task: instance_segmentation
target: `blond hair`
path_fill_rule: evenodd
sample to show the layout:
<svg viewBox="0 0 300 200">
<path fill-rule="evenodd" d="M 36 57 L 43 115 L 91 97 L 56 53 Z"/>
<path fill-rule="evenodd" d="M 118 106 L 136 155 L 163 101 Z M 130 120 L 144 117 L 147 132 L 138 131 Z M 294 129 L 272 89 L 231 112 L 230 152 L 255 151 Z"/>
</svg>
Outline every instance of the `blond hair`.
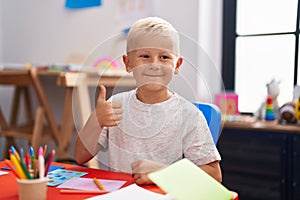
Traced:
<svg viewBox="0 0 300 200">
<path fill-rule="evenodd" d="M 150 17 L 142 19 L 135 22 L 132 26 L 128 34 L 127 41 L 127 45 L 126 49 L 127 53 L 134 50 L 141 48 L 165 48 L 164 44 L 168 44 L 168 49 L 175 53 L 179 55 L 180 50 L 180 46 L 179 35 L 177 31 L 170 23 L 163 19 L 158 17 Z M 149 40 L 145 43 L 144 41 Z"/>
</svg>

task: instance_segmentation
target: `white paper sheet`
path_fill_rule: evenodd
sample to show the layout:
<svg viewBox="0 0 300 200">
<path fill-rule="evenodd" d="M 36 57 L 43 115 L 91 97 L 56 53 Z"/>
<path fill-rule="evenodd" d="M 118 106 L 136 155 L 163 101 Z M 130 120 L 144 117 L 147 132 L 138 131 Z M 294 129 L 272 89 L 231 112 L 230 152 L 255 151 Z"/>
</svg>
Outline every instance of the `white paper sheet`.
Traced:
<svg viewBox="0 0 300 200">
<path fill-rule="evenodd" d="M 92 178 L 84 178 L 74 177 L 69 180 L 58 186 L 57 188 L 75 189 L 80 190 L 100 190 L 94 182 Z M 98 179 L 98 180 L 103 186 L 107 191 L 113 191 L 117 190 L 123 185 L 127 182 L 126 181 L 120 180 L 114 180 Z"/>
<path fill-rule="evenodd" d="M 0 172 L 0 176 L 9 174 L 9 172 L 1 171 Z"/>
<path fill-rule="evenodd" d="M 159 194 L 145 189 L 135 184 L 133 184 L 116 191 L 106 194 L 100 195 L 86 199 L 87 200 L 122 200 L 126 199 L 135 200 L 165 200 L 170 199 L 165 195 Z"/>
</svg>

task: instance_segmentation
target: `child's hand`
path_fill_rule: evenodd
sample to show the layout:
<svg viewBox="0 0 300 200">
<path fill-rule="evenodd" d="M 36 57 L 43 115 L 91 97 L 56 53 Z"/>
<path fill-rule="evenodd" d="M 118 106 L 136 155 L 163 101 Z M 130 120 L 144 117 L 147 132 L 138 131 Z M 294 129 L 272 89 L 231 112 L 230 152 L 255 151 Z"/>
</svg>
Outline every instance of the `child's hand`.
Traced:
<svg viewBox="0 0 300 200">
<path fill-rule="evenodd" d="M 153 182 L 148 178 L 148 174 L 155 171 L 159 170 L 167 166 L 165 164 L 149 160 L 144 159 L 142 160 L 138 160 L 134 162 L 131 164 L 132 172 L 134 178 L 136 183 L 139 184 L 153 184 Z"/>
<path fill-rule="evenodd" d="M 109 127 L 118 125 L 120 121 L 122 118 L 122 112 L 121 103 L 119 102 L 107 102 L 106 99 L 106 89 L 102 84 L 100 87 L 100 93 L 97 100 L 96 110 L 95 108 L 96 115 L 98 122 L 101 127 L 102 128 L 106 126 Z"/>
</svg>

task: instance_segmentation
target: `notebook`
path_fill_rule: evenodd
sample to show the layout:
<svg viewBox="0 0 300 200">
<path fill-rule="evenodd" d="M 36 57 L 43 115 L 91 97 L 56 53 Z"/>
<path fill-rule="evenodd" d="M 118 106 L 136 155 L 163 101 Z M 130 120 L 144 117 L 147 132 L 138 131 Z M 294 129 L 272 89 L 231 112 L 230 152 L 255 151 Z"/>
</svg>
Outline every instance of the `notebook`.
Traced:
<svg viewBox="0 0 300 200">
<path fill-rule="evenodd" d="M 233 198 L 233 194 L 226 188 L 220 183 L 210 176 L 205 172 L 193 163 L 187 159 L 183 159 L 163 169 L 149 174 L 149 178 L 158 186 L 167 193 L 173 198 L 177 200 L 190 200 L 209 199 L 226 200 L 230 200 Z"/>
</svg>

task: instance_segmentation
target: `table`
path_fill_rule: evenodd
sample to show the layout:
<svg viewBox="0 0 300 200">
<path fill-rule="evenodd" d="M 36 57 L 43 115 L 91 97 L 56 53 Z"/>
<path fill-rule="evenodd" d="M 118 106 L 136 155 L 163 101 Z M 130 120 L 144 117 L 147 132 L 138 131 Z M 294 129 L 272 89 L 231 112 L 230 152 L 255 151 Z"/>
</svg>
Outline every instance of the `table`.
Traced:
<svg viewBox="0 0 300 200">
<path fill-rule="evenodd" d="M 51 131 L 57 147 L 57 151 L 56 155 L 58 159 L 69 159 L 69 150 L 72 137 L 74 130 L 74 115 L 72 106 L 74 101 L 76 103 L 76 107 L 79 113 L 77 128 L 79 130 L 85 123 L 92 111 L 91 102 L 89 92 L 89 87 L 93 86 L 95 87 L 101 84 L 105 85 L 107 87 L 113 87 L 116 85 L 123 87 L 135 88 L 135 81 L 131 75 L 125 74 L 127 72 L 119 73 L 104 73 L 100 76 L 94 72 L 72 71 L 65 72 L 57 71 L 51 71 L 45 70 L 44 70 L 43 66 L 27 70 L 0 70 L 0 85 L 13 85 L 17 87 L 22 86 L 28 86 L 32 85 L 35 87 L 37 95 L 41 103 L 42 110 L 40 110 L 39 115 L 35 118 L 40 120 L 37 127 L 34 130 L 40 134 L 35 134 L 40 136 L 32 140 L 30 134 L 27 134 L 26 139 L 31 139 L 34 144 L 40 143 L 34 141 L 41 139 L 40 135 L 42 123 L 43 123 L 42 114 L 45 113 L 50 126 Z M 47 96 L 39 79 L 46 76 L 56 76 L 56 82 L 52 86 L 65 87 L 66 89 L 64 104 L 64 109 L 62 113 L 62 118 L 61 127 L 59 128 L 55 121 L 51 108 L 47 99 Z M 17 92 L 14 98 L 16 103 L 13 104 L 13 112 L 12 118 L 16 118 L 18 107 L 19 95 Z M 2 127 L 8 127 L 7 123 L 3 121 L 4 117 L 0 108 L 0 123 Z M 27 97 L 26 102 L 27 107 L 30 107 L 30 103 Z M 30 108 L 26 110 L 30 112 Z"/>
<path fill-rule="evenodd" d="M 65 166 L 66 169 L 84 172 L 88 172 L 88 174 L 82 177 L 90 178 L 94 178 L 94 177 L 103 179 L 116 180 L 123 180 L 128 181 L 121 187 L 124 187 L 134 183 L 134 179 L 132 178 L 131 174 L 127 174 L 112 172 L 96 169 L 67 164 L 57 163 L 56 161 L 51 164 Z M 1 187 L 0 195 L 0 199 L 11 200 L 18 200 L 18 194 L 16 178 L 11 171 L 8 175 L 0 176 L 0 189 Z M 61 199 L 66 200 L 75 200 L 82 199 L 98 195 L 100 194 L 64 194 L 60 193 L 58 188 L 54 187 L 48 187 L 48 191 L 47 195 L 48 199 L 53 199 L 57 200 Z M 146 189 L 159 193 L 163 193 L 157 186 L 153 185 L 149 185 L 147 186 L 142 186 Z M 4 161 L 0 161 L 0 167 L 6 166 Z"/>
<path fill-rule="evenodd" d="M 132 178 L 131 174 L 127 174 L 107 171 L 98 169 L 95 169 L 79 166 L 67 164 L 62 163 L 52 162 L 53 165 L 65 166 L 66 169 L 78 171 L 83 172 L 88 172 L 88 174 L 82 177 L 89 178 L 93 178 L 95 177 L 99 179 L 119 180 L 123 180 L 128 181 L 121 187 L 125 187 L 129 185 L 134 183 L 134 179 Z M 11 200 L 18 200 L 18 194 L 16 178 L 11 171 L 8 175 L 0 176 L 0 189 L 1 187 L 0 195 L 0 199 Z M 51 199 L 60 200 L 60 199 L 67 200 L 77 200 L 87 198 L 98 195 L 100 194 L 63 194 L 58 191 L 61 189 L 54 187 L 48 187 L 47 199 Z M 142 185 L 143 188 L 151 191 L 156 193 L 165 194 L 160 188 L 155 185 Z M 234 196 L 233 200 L 238 200 L 238 193 L 232 192 Z M 0 161 L 0 168 L 6 166 L 5 161 Z"/>
<path fill-rule="evenodd" d="M 10 85 L 15 87 L 15 92 L 13 100 L 12 108 L 11 119 L 10 123 L 7 122 L 0 108 L 0 134 L 6 136 L 8 139 L 8 145 L 13 144 L 12 137 L 18 137 L 30 139 L 32 145 L 35 150 L 45 137 L 43 136 L 42 131 L 44 116 L 45 115 L 51 130 L 51 135 L 49 139 L 54 139 L 56 143 L 59 147 L 60 142 L 59 137 L 59 131 L 53 115 L 52 111 L 48 102 L 42 86 L 38 77 L 37 69 L 33 69 L 29 70 L 0 70 L 0 85 Z M 21 94 L 24 94 L 25 104 L 26 118 L 27 122 L 26 127 L 22 126 L 23 127 L 17 127 L 17 117 L 19 114 L 19 106 L 20 102 Z M 39 105 L 36 113 L 35 122 L 33 122 L 30 99 L 29 90 L 29 86 L 33 87 L 37 97 L 39 101 Z"/>
</svg>

